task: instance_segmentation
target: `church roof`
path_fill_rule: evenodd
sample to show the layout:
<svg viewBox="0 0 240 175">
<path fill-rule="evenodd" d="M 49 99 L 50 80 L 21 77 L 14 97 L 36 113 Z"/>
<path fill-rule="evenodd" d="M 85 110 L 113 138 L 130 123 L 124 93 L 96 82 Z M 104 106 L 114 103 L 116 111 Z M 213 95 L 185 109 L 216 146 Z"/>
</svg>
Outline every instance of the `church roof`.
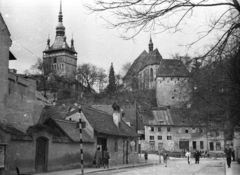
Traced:
<svg viewBox="0 0 240 175">
<path fill-rule="evenodd" d="M 155 64 L 159 65 L 159 64 L 162 59 L 162 57 L 158 50 L 159 49 L 156 49 L 152 51 L 148 53 L 148 54 L 145 58 L 143 63 L 139 71 L 143 69 L 144 68 L 149 65 L 153 65 Z"/>
<path fill-rule="evenodd" d="M 184 65 L 181 60 L 167 59 L 162 59 L 160 63 L 160 65 L 159 69 L 157 73 L 157 77 L 187 77 L 189 76 L 189 72 L 188 71 Z"/>
<path fill-rule="evenodd" d="M 137 58 L 133 63 L 129 69 L 127 73 L 124 78 L 125 79 L 126 79 L 135 75 L 140 71 L 140 69 L 142 66 L 146 57 L 148 54 L 145 50 L 137 57 Z"/>
</svg>

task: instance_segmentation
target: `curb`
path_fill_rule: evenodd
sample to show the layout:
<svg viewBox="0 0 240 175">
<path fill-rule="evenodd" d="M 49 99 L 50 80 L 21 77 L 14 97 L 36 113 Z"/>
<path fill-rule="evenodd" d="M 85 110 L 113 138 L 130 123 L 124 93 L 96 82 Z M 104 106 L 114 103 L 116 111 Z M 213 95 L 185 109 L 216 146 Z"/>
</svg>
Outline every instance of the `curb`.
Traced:
<svg viewBox="0 0 240 175">
<path fill-rule="evenodd" d="M 125 169 L 138 167 L 142 166 L 141 167 L 149 166 L 153 166 L 158 164 L 160 163 L 150 163 L 146 164 L 143 164 L 131 166 L 121 167 L 116 168 L 118 167 L 114 168 L 104 169 L 102 169 L 90 172 L 83 173 L 86 174 L 90 174 L 98 172 L 109 171 L 117 170 L 121 169 Z M 82 175 L 80 174 L 75 174 L 78 175 Z"/>
</svg>

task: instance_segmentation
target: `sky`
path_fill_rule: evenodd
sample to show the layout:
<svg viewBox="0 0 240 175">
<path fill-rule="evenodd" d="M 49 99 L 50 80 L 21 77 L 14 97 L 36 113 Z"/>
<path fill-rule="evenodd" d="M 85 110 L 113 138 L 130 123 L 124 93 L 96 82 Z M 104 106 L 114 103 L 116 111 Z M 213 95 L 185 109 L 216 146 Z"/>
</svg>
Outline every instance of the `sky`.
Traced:
<svg viewBox="0 0 240 175">
<path fill-rule="evenodd" d="M 64 25 L 68 44 L 73 36 L 75 49 L 78 53 L 78 65 L 84 63 L 90 63 L 105 69 L 108 74 L 112 62 L 116 73 L 120 73 L 123 64 L 129 62 L 133 62 L 144 50 L 148 51 L 148 45 L 151 32 L 142 32 L 133 40 L 123 40 L 119 34 L 119 30 L 115 29 L 108 29 L 104 27 L 105 22 L 94 14 L 90 14 L 83 6 L 86 1 L 89 2 L 92 0 L 85 1 L 77 0 L 62 0 L 63 24 Z M 57 23 L 60 6 L 60 0 L 0 0 L 0 11 L 6 23 L 11 34 L 12 44 L 10 49 L 17 59 L 16 61 L 10 61 L 9 68 L 17 69 L 18 73 L 22 73 L 36 63 L 37 59 L 42 57 L 42 53 L 46 47 L 48 34 L 52 45 L 54 41 Z M 199 42 L 189 49 L 185 46 L 197 39 L 196 33 L 205 29 L 206 21 L 212 18 L 213 14 L 218 13 L 222 9 L 210 9 L 199 10 L 194 13 L 193 18 L 188 20 L 182 27 L 182 32 L 173 33 L 167 32 L 155 35 L 152 33 L 152 40 L 154 45 L 154 49 L 157 48 L 164 59 L 172 58 L 172 55 L 179 53 L 181 56 L 187 54 L 193 57 L 196 53 L 200 53 L 204 50 L 205 46 L 212 43 L 216 34 L 210 36 Z"/>
</svg>

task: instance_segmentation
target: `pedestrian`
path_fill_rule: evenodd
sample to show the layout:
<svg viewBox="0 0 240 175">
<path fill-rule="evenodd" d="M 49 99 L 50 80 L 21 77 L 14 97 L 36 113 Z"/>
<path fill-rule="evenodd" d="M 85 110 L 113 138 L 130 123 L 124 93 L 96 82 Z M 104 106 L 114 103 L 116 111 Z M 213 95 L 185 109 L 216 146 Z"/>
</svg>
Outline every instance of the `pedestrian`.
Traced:
<svg viewBox="0 0 240 175">
<path fill-rule="evenodd" d="M 147 162 L 148 158 L 148 152 L 146 151 L 144 155 L 145 160 L 145 164 Z"/>
<path fill-rule="evenodd" d="M 96 163 L 96 168 L 100 168 L 102 157 L 102 152 L 100 151 L 100 147 L 98 147 L 95 153 L 94 159 Z"/>
<path fill-rule="evenodd" d="M 188 164 L 190 164 L 191 158 L 191 152 L 188 150 L 186 150 L 186 154 L 185 155 L 187 159 Z"/>
<path fill-rule="evenodd" d="M 232 156 L 234 162 L 235 160 L 235 151 L 236 150 L 232 149 Z"/>
<path fill-rule="evenodd" d="M 166 168 L 167 166 L 167 161 L 169 158 L 169 157 L 166 151 L 163 153 L 163 158 L 165 165 Z"/>
<path fill-rule="evenodd" d="M 104 152 L 103 153 L 103 165 L 105 170 L 105 165 L 106 167 L 107 168 L 109 169 L 109 162 L 110 156 L 109 155 L 108 148 L 105 148 Z"/>
<path fill-rule="evenodd" d="M 195 164 L 199 164 L 199 160 L 201 155 L 199 151 L 197 149 L 194 154 L 195 160 Z"/>
<path fill-rule="evenodd" d="M 226 157 L 228 168 L 232 167 L 231 166 L 231 163 L 232 151 L 228 144 L 227 143 L 225 150 L 224 151 L 226 155 Z"/>
</svg>

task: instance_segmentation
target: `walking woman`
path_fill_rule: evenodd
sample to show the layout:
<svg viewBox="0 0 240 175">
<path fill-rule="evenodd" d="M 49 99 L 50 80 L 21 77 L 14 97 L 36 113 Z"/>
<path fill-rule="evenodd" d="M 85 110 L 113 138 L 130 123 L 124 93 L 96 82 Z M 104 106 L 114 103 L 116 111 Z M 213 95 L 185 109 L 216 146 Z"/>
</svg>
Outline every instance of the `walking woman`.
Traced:
<svg viewBox="0 0 240 175">
<path fill-rule="evenodd" d="M 100 147 L 98 147 L 95 153 L 94 159 L 96 162 L 96 168 L 100 168 L 102 156 L 102 154 L 100 150 Z"/>
<path fill-rule="evenodd" d="M 191 156 L 191 152 L 188 150 L 187 150 L 185 155 L 187 158 L 188 164 L 190 164 Z"/>
</svg>

